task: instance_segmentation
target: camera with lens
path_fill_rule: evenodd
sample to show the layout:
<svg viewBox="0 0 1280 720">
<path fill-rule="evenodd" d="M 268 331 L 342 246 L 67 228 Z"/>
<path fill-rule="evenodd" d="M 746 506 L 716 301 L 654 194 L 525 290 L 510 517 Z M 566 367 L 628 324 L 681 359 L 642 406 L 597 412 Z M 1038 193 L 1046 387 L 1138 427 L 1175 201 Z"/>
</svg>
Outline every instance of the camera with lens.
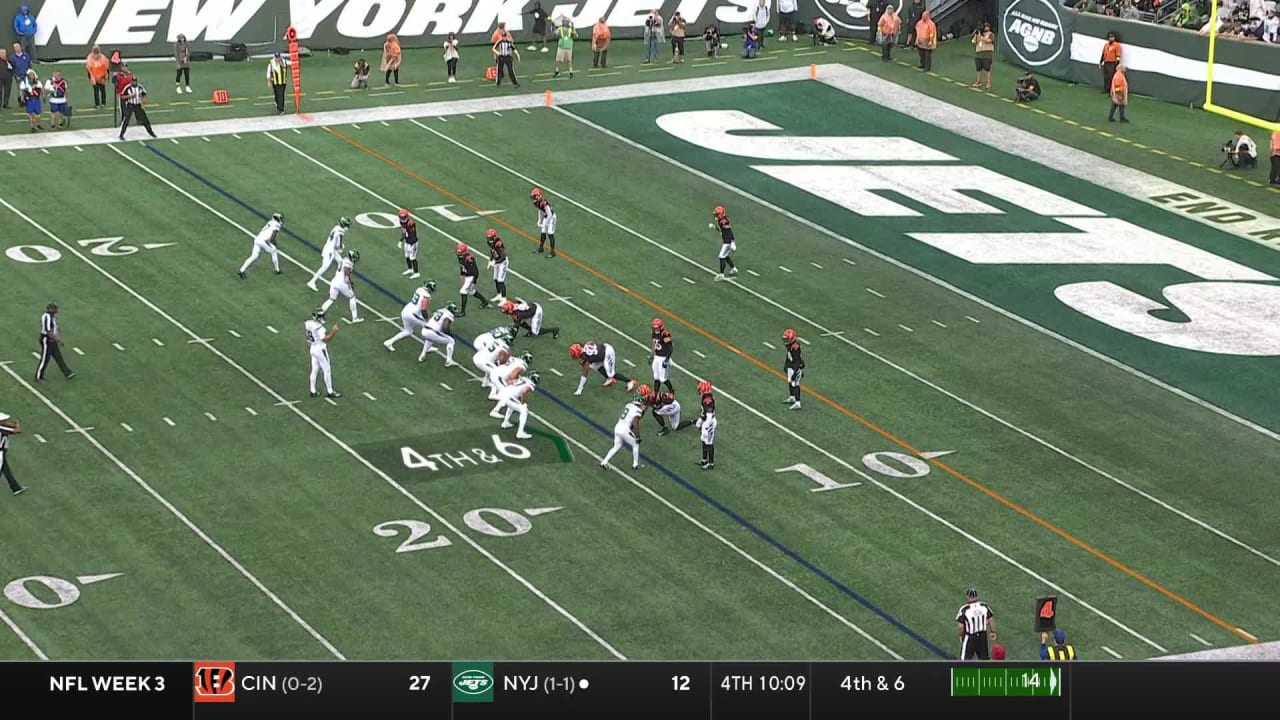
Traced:
<svg viewBox="0 0 1280 720">
<path fill-rule="evenodd" d="M 1223 143 L 1221 147 L 1221 152 L 1228 153 L 1232 152 L 1236 144 L 1234 139 L 1230 139 Z"/>
</svg>

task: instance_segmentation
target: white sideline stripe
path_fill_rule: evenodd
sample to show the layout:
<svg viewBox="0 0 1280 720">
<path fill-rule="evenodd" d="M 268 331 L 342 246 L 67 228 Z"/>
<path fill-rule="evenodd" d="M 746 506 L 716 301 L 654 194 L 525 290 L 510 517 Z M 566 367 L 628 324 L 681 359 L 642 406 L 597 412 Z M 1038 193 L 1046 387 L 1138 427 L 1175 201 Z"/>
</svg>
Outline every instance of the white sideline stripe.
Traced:
<svg viewBox="0 0 1280 720">
<path fill-rule="evenodd" d="M 10 628 L 19 639 L 38 659 L 46 661 L 50 659 L 33 640 L 1 608 L 0 611 L 0 621 Z"/>
<path fill-rule="evenodd" d="M 621 471 L 611 467 L 639 490 L 649 495 L 753 564 L 789 588 L 833 618 L 896 659 L 903 659 L 895 651 L 767 565 L 740 548 L 669 501 L 664 497 Z M 269 133 L 265 135 L 296 154 L 391 208 L 401 207 L 331 167 Z M 648 350 L 647 345 L 634 339 L 577 305 L 566 300 L 565 304 L 635 345 Z M 722 395 L 829 457 L 835 458 L 742 403 L 726 392 L 720 391 Z M 422 217 L 416 216 L 419 224 L 436 233 L 454 245 L 462 241 Z M 554 295 L 551 291 L 517 272 L 511 273 L 526 282 L 546 296 Z M 566 433 L 560 432 L 564 437 L 594 457 L 600 458 Z M 673 364 L 692 379 L 698 379 L 696 375 Z M 474 376 L 470 370 L 463 365 L 463 370 Z M 549 427 L 555 428 L 545 420 L 541 421 Z"/>
<path fill-rule="evenodd" d="M 565 110 L 557 105 L 553 109 L 618 141 L 750 200 L 895 265 L 968 298 L 998 313 L 1079 349 L 1135 376 L 1149 381 L 1210 410 L 1270 437 L 1280 439 L 1280 435 L 1221 409 L 1107 357 L 1070 339 L 1043 328 L 899 261 L 857 244 L 800 216 L 794 214 L 698 170 L 680 163 L 645 146 Z M 1224 540 L 1280 568 L 1280 560 L 1238 539 L 1036 435 L 877 353 L 838 334 L 838 339 L 862 353 L 940 393 L 1064 458 L 1105 478 Z M 633 236 L 711 274 L 712 270 L 685 256 L 540 183 L 536 185 Z M 820 324 L 748 287 L 735 283 L 737 287 L 777 309 L 822 331 L 831 332 Z M 440 133 L 435 133 L 482 159 L 486 157 Z M 495 162 L 493 164 L 532 184 L 537 182 Z M 966 316 L 971 322 L 978 323 L 976 318 Z M 869 334 L 878 335 L 874 331 L 864 328 Z"/>
<path fill-rule="evenodd" d="M 778 429 L 826 456 L 833 461 L 866 479 L 877 486 L 932 518 L 1034 578 L 1059 590 L 1102 618 L 1154 648 L 1166 652 L 1160 646 L 1116 619 L 1053 583 L 989 544 L 911 500 L 858 468 L 812 443 L 750 407 L 736 400 L 730 395 L 722 390 L 724 396 Z M 482 158 L 525 182 L 542 189 L 544 193 L 551 193 L 560 197 L 570 204 L 613 226 L 674 256 L 709 273 L 713 271 L 630 228 L 621 224 L 564 194 L 557 191 L 487 157 L 466 145 L 436 130 L 411 119 L 411 122 L 474 156 Z M 840 335 L 835 335 L 838 339 L 868 355 L 953 398 L 1004 424 L 1006 422 L 921 377 L 862 346 Z M 647 153 L 672 165 L 676 162 L 631 140 L 576 116 L 555 105 L 553 109 L 588 125 L 624 143 L 642 150 Z M 738 287 L 773 306 L 822 331 L 831 332 L 831 330 L 777 303 L 766 296 L 735 283 Z M 606 327 L 611 329 L 634 344 L 643 346 L 643 344 L 609 325 L 595 316 L 575 306 L 575 309 Z M 719 182 L 693 169 L 685 168 L 712 182 Z M 680 365 L 673 365 L 694 379 L 698 379 L 696 375 L 684 370 Z M 328 167 L 300 152 L 299 153 L 322 167 Z M 874 336 L 880 335 L 869 328 L 863 328 L 866 332 Z M 1065 457 L 1075 458 L 1059 450 Z M 721 184 L 733 190 L 732 186 Z M 360 186 L 346 178 L 354 185 Z M 338 172 L 330 170 L 342 177 Z M 1055 446 L 1045 444 L 1051 448 Z M 531 282 L 536 287 L 541 287 Z"/>
<path fill-rule="evenodd" d="M 435 510 L 306 413 L 302 411 L 259 378 L 213 345 L 205 345 L 206 348 L 317 431 L 377 476 L 486 559 L 498 567 L 615 657 L 621 660 L 627 659 L 602 637 L 550 597 Z M 127 154 L 112 146 L 110 149 L 164 184 L 250 237 L 256 233 L 240 224 Z M 73 249 L 76 254 L 148 307 L 187 334 L 196 337 L 195 333 L 161 309 Z M 310 270 L 290 255 L 282 251 L 278 255 L 304 271 Z M 269 138 L 293 148 L 268 133 Z M 361 301 L 372 312 L 377 312 Z M 56 241 L 69 248 L 63 241 Z M 1 197 L 0 202 L 9 205 Z"/>
<path fill-rule="evenodd" d="M 101 454 L 132 480 L 235 569 L 278 607 L 319 642 L 335 657 L 341 660 L 346 659 L 338 649 L 318 632 L 244 566 L 168 500 L 153 488 L 91 434 L 82 431 L 78 433 Z M 77 248 L 65 242 L 0 198 L 0 202 L 21 217 L 47 237 L 63 246 L 68 252 L 78 257 L 132 295 L 137 295 L 122 283 L 79 252 Z M 79 428 L 78 424 L 60 408 L 5 364 L 0 367 L 72 428 Z"/>
</svg>

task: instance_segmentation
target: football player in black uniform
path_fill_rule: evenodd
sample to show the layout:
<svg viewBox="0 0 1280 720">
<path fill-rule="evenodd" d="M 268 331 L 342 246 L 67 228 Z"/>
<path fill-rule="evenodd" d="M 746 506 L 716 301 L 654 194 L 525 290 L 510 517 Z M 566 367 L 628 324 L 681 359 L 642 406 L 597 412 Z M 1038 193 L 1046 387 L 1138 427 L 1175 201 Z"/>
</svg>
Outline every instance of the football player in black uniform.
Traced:
<svg viewBox="0 0 1280 720">
<path fill-rule="evenodd" d="M 782 337 L 786 353 L 784 366 L 789 386 L 789 395 L 786 401 L 790 406 L 791 410 L 801 410 L 801 383 L 805 366 L 801 353 L 801 348 L 797 334 L 793 329 L 785 329 Z"/>
<path fill-rule="evenodd" d="M 715 402 L 712 383 L 706 380 L 699 382 L 697 389 L 700 396 L 700 415 L 695 424 L 700 430 L 700 437 L 702 453 L 702 458 L 699 464 L 704 470 L 714 469 L 715 459 L 714 441 L 717 424 L 715 412 Z"/>
<path fill-rule="evenodd" d="M 486 242 L 489 248 L 489 259 L 488 266 L 492 271 L 497 295 L 491 301 L 496 303 L 503 301 L 507 296 L 506 277 L 509 266 L 509 261 L 505 246 L 495 229 L 491 228 L 486 231 Z"/>
<path fill-rule="evenodd" d="M 722 245 L 718 255 L 719 263 L 719 274 L 716 279 L 721 280 L 725 279 L 726 274 L 731 275 L 737 275 L 737 270 L 732 256 L 736 251 L 736 242 L 729 218 L 723 206 L 716 206 L 713 211 L 715 221 L 711 226 L 721 231 Z"/>
<path fill-rule="evenodd" d="M 418 239 L 416 223 L 407 209 L 400 209 L 399 215 L 401 234 L 400 244 L 403 251 L 407 269 L 401 273 L 408 276 L 412 279 L 416 279 L 420 277 L 418 262 Z"/>
<path fill-rule="evenodd" d="M 555 211 L 549 202 L 538 188 L 532 188 L 531 193 L 531 200 L 538 214 L 539 244 L 534 253 L 542 254 L 549 241 L 550 250 L 545 257 L 552 258 L 556 257 L 556 235 L 557 217 Z"/>
<path fill-rule="evenodd" d="M 669 369 L 673 351 L 673 342 L 670 332 L 665 328 L 664 321 L 660 318 L 655 318 L 651 324 L 652 331 L 651 342 L 651 364 L 653 376 L 653 388 L 660 388 L 664 383 L 669 393 L 674 393 L 674 389 L 669 377 Z"/>
<path fill-rule="evenodd" d="M 673 430 L 677 431 L 694 424 L 693 420 L 681 419 L 681 405 L 671 392 L 655 392 L 649 385 L 641 385 L 638 389 L 639 394 L 645 404 L 652 409 L 653 416 L 660 428 L 659 437 L 667 435 Z"/>
<path fill-rule="evenodd" d="M 473 295 L 477 296 L 483 310 L 490 306 L 490 302 L 481 294 L 477 295 L 476 285 L 479 272 L 475 258 L 465 243 L 459 243 L 455 249 L 456 254 L 460 269 L 461 280 L 460 289 L 461 307 L 456 317 L 465 317 L 468 298 Z"/>
<path fill-rule="evenodd" d="M 582 369 L 578 385 L 574 395 L 581 395 L 590 370 L 595 368 L 605 379 L 601 386 L 608 387 L 613 385 L 620 380 L 626 384 L 626 389 L 629 393 L 636 387 L 636 381 L 629 377 L 616 371 L 616 354 L 614 349 L 609 343 L 598 343 L 589 341 L 582 344 L 574 343 L 569 348 L 569 356 L 580 362 Z"/>
<path fill-rule="evenodd" d="M 526 337 L 540 336 L 549 332 L 553 338 L 558 338 L 559 328 L 555 326 L 543 326 L 543 308 L 539 304 L 523 300 L 511 301 L 501 302 L 500 308 L 503 313 L 511 316 L 515 328 L 524 328 Z"/>
</svg>

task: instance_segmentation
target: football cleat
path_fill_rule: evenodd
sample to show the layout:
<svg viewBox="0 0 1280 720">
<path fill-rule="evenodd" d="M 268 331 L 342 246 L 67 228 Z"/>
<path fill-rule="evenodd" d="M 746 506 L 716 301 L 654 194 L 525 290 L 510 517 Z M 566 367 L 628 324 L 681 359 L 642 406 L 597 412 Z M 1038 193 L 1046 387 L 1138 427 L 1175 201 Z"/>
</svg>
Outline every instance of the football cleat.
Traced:
<svg viewBox="0 0 1280 720">
<path fill-rule="evenodd" d="M 697 386 L 697 390 L 700 395 L 704 395 L 709 394 L 713 391 L 713 386 L 711 382 L 703 380 L 699 382 Z"/>
<path fill-rule="evenodd" d="M 660 330 L 664 329 L 664 321 L 660 318 L 656 318 L 652 321 L 651 326 L 653 330 Z"/>
<path fill-rule="evenodd" d="M 583 350 L 582 344 L 574 343 L 568 348 L 569 356 L 572 358 L 577 359 L 581 357 Z"/>
<path fill-rule="evenodd" d="M 785 343 L 790 344 L 796 340 L 797 336 L 796 332 L 792 329 L 787 329 L 783 331 L 782 338 Z"/>
<path fill-rule="evenodd" d="M 605 387 L 609 387 L 617 383 L 615 378 L 607 378 L 601 385 Z"/>
<path fill-rule="evenodd" d="M 340 227 L 345 229 L 350 227 L 351 223 L 350 219 L 344 216 L 340 218 L 338 223 Z"/>
<path fill-rule="evenodd" d="M 627 391 L 633 391 L 636 386 L 637 382 L 635 379 L 631 379 L 628 383 L 626 387 Z"/>
</svg>

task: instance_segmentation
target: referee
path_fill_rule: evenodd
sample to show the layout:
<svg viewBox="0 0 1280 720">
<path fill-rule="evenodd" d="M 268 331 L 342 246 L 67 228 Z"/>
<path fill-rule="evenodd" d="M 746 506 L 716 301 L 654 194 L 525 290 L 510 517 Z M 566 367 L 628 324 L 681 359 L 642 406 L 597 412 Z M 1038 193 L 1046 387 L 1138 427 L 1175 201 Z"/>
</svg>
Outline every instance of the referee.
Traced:
<svg viewBox="0 0 1280 720">
<path fill-rule="evenodd" d="M 71 380 L 76 374 L 67 365 L 64 360 L 60 348 L 62 343 L 59 330 L 57 317 L 58 307 L 56 303 L 49 303 L 41 318 L 41 328 L 40 343 L 41 349 L 39 363 L 36 372 L 36 382 L 44 382 L 44 375 L 50 359 L 54 360 L 66 378 Z"/>
<path fill-rule="evenodd" d="M 5 478 L 11 491 L 15 496 L 23 493 L 26 489 L 17 483 L 8 464 L 9 436 L 21 433 L 20 421 L 4 413 L 0 413 L 0 472 Z"/>
<path fill-rule="evenodd" d="M 966 589 L 966 603 L 959 609 L 956 618 L 961 645 L 960 660 L 990 660 L 988 640 L 996 640 L 996 629 L 993 611 L 986 603 L 979 600 L 977 589 Z"/>
<path fill-rule="evenodd" d="M 144 107 L 147 92 L 144 86 L 135 77 L 131 77 L 129 84 L 125 87 L 121 95 L 124 106 L 123 118 L 120 130 L 119 139 L 123 141 L 131 119 L 136 117 L 152 138 L 156 137 Z"/>
<path fill-rule="evenodd" d="M 504 74 L 509 74 L 512 85 L 519 88 L 519 84 L 513 66 L 513 57 L 519 61 L 520 56 L 510 33 L 505 33 L 493 46 L 492 51 L 497 64 L 496 85 L 501 86 Z"/>
</svg>

